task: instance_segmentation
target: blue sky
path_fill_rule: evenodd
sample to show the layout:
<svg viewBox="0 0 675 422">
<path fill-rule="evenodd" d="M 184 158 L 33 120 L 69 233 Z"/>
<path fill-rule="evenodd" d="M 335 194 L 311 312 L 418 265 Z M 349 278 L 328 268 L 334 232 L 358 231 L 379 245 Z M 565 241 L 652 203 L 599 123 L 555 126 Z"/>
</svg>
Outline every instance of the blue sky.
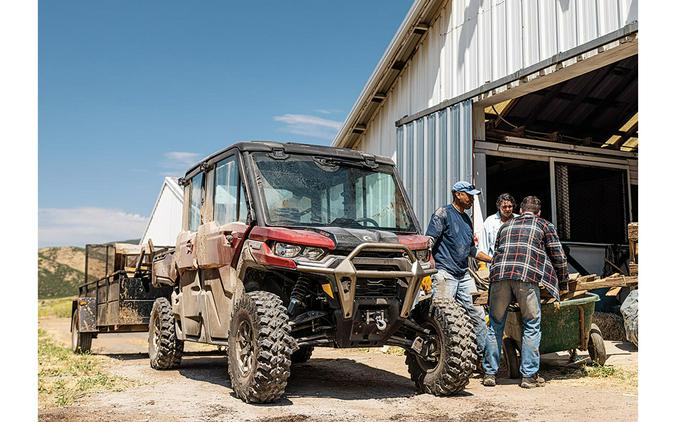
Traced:
<svg viewBox="0 0 675 422">
<path fill-rule="evenodd" d="M 412 0 L 227 2 L 223 1 L 39 0 L 38 194 L 40 246 L 72 245 L 140 237 L 165 175 L 180 175 L 196 160 L 241 139 L 264 139 L 329 144 L 412 4 Z"/>
</svg>

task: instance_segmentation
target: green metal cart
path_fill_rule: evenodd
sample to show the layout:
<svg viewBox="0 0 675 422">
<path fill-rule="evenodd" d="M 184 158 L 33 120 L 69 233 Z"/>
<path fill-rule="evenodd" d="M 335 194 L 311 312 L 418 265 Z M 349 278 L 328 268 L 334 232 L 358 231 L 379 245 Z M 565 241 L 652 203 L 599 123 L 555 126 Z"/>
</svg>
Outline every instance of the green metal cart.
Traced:
<svg viewBox="0 0 675 422">
<path fill-rule="evenodd" d="M 568 351 L 573 355 L 577 350 L 588 350 L 591 360 L 602 366 L 606 360 L 606 354 L 601 331 L 597 326 L 591 322 L 595 304 L 599 299 L 598 295 L 587 292 L 584 296 L 555 303 L 542 304 L 540 354 Z M 511 378 L 520 378 L 520 346 L 522 335 L 522 321 L 520 311 L 517 307 L 511 307 L 507 313 L 507 318 L 504 331 L 503 347 L 508 373 Z"/>
</svg>

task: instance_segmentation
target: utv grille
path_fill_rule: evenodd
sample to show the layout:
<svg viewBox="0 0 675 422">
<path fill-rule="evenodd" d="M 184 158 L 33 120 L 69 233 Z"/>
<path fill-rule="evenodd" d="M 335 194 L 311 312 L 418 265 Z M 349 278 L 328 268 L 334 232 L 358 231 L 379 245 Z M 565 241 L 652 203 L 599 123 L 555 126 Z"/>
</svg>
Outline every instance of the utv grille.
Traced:
<svg viewBox="0 0 675 422">
<path fill-rule="evenodd" d="M 397 279 L 372 279 L 358 278 L 357 281 L 355 296 L 358 297 L 384 297 L 388 298 L 393 297 L 397 297 Z"/>
</svg>

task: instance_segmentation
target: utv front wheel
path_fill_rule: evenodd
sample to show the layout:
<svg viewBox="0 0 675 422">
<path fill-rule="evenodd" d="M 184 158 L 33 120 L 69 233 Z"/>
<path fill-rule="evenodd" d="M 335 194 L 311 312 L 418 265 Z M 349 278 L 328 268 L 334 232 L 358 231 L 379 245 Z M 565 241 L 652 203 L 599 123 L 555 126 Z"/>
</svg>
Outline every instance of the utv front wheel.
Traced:
<svg viewBox="0 0 675 422">
<path fill-rule="evenodd" d="M 472 323 L 465 311 L 458 303 L 447 299 L 434 299 L 432 304 L 427 301 L 422 302 L 413 310 L 412 317 L 418 324 L 430 330 L 433 339 L 426 350 L 425 354 L 421 356 L 411 351 L 406 351 L 406 362 L 411 378 L 420 392 L 438 395 L 450 395 L 462 391 L 466 386 L 475 368 L 475 363 L 477 359 L 476 340 Z"/>
<path fill-rule="evenodd" d="M 283 394 L 290 374 L 291 356 L 295 347 L 295 340 L 291 337 L 287 311 L 279 297 L 269 292 L 255 291 L 244 295 L 234 308 L 228 347 L 229 364 L 228 370 L 232 387 L 236 396 L 248 403 L 263 403 L 278 400 Z"/>
<path fill-rule="evenodd" d="M 150 316 L 149 331 L 149 355 L 151 367 L 155 369 L 169 369 L 177 367 L 180 364 L 183 352 L 184 342 L 176 338 L 175 321 L 168 299 L 162 297 L 155 300 Z"/>
</svg>

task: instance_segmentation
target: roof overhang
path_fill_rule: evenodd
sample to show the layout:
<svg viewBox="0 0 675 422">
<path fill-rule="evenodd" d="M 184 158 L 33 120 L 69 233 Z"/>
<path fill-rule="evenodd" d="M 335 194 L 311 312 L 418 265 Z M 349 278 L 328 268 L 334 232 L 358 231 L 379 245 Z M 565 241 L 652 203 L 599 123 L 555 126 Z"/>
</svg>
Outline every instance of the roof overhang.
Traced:
<svg viewBox="0 0 675 422">
<path fill-rule="evenodd" d="M 416 51 L 422 38 L 426 35 L 431 25 L 438 16 L 446 0 L 416 0 L 409 11 L 370 77 L 343 125 L 332 142 L 334 147 L 351 147 L 361 134 L 367 130 L 367 125 L 379 106 L 384 100 L 404 68 Z"/>
</svg>

